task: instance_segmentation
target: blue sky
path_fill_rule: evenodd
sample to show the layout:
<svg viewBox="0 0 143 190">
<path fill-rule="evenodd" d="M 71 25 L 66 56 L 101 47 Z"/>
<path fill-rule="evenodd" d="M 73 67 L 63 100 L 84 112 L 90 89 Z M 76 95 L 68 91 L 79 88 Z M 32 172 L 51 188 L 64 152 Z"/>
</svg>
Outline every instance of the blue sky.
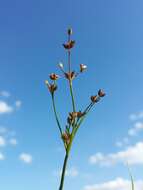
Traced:
<svg viewBox="0 0 143 190">
<path fill-rule="evenodd" d="M 79 131 L 74 143 L 68 167 L 68 175 L 66 178 L 65 189 L 72 190 L 106 190 L 111 189 L 110 180 L 117 184 L 123 183 L 122 190 L 130 185 L 128 183 L 129 178 L 127 169 L 124 163 L 128 161 L 137 182 L 137 190 L 140 190 L 143 185 L 143 147 L 143 106 L 142 102 L 143 92 L 142 86 L 143 78 L 143 56 L 142 52 L 143 48 L 143 27 L 142 22 L 143 18 L 143 14 L 142 10 L 143 4 L 142 0 L 132 1 L 134 0 L 104 0 L 100 1 L 94 0 L 85 1 L 77 0 L 70 1 L 28 0 L 23 1 L 13 0 L 0 1 L 0 182 L 1 189 L 6 190 L 38 190 L 42 188 L 43 190 L 58 189 L 59 182 L 59 178 L 58 174 L 63 161 L 64 152 L 55 121 L 52 109 L 50 96 L 44 84 L 44 81 L 52 71 L 61 74 L 57 66 L 58 62 L 61 61 L 66 65 L 67 57 L 62 45 L 66 38 L 66 31 L 68 27 L 73 27 L 73 34 L 72 38 L 76 40 L 76 45 L 72 53 L 72 65 L 77 71 L 80 63 L 85 64 L 89 67 L 86 72 L 74 81 L 74 90 L 78 107 L 82 109 L 89 101 L 90 96 L 96 93 L 99 88 L 103 88 L 107 94 L 103 101 L 98 104 L 92 111 Z M 57 95 L 57 105 L 59 113 L 63 119 L 62 123 L 64 124 L 66 120 L 66 111 L 70 111 L 71 107 L 71 103 L 68 97 L 69 94 L 66 81 L 62 78 L 58 80 L 59 88 Z M 102 184 L 106 181 L 105 189 Z M 117 190 L 116 186 L 113 190 Z"/>
</svg>

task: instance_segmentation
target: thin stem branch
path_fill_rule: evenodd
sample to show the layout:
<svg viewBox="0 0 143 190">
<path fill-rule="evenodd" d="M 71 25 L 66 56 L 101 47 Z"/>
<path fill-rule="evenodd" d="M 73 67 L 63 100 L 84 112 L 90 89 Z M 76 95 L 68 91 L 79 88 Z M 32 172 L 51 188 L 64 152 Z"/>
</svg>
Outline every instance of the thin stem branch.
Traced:
<svg viewBox="0 0 143 190">
<path fill-rule="evenodd" d="M 63 166 L 61 180 L 59 190 L 63 190 L 64 182 L 66 170 L 68 158 L 69 155 L 66 151 L 66 153 Z"/>
<path fill-rule="evenodd" d="M 70 81 L 69 80 L 70 92 L 72 100 L 72 101 L 73 112 L 77 111 L 76 110 L 74 97 L 73 93 L 72 82 Z"/>
<path fill-rule="evenodd" d="M 62 137 L 62 130 L 58 117 L 55 104 L 54 95 L 52 93 L 52 100 L 54 112 L 57 124 L 61 135 Z"/>
</svg>

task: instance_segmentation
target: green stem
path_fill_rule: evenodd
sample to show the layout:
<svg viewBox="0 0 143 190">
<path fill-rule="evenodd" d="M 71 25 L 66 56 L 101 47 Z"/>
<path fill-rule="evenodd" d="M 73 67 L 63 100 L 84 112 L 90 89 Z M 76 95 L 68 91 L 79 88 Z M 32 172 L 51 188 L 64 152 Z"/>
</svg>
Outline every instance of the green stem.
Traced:
<svg viewBox="0 0 143 190">
<path fill-rule="evenodd" d="M 69 81 L 70 91 L 71 96 L 72 100 L 73 112 L 77 111 L 76 110 L 75 106 L 75 102 L 73 92 L 72 85 L 72 81 Z"/>
<path fill-rule="evenodd" d="M 66 151 L 66 153 L 63 166 L 61 180 L 59 190 L 63 190 L 64 182 L 66 170 L 68 158 L 69 155 Z"/>
<path fill-rule="evenodd" d="M 61 135 L 62 137 L 62 130 L 58 117 L 55 104 L 54 95 L 52 93 L 52 100 L 54 112 L 57 124 Z"/>
</svg>

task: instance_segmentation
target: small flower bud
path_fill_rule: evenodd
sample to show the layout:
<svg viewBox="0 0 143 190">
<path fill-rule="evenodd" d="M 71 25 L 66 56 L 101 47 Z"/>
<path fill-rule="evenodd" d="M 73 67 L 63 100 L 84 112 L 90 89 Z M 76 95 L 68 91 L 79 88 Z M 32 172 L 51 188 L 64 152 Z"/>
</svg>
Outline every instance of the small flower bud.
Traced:
<svg viewBox="0 0 143 190">
<path fill-rule="evenodd" d="M 64 67 L 62 62 L 61 61 L 58 65 L 60 68 L 61 69 L 65 68 Z"/>
<path fill-rule="evenodd" d="M 98 96 L 96 94 L 95 96 L 91 96 L 91 101 L 94 103 L 96 103 L 100 100 Z"/>
<path fill-rule="evenodd" d="M 69 144 L 70 142 L 70 134 L 69 134 L 66 132 L 65 131 L 62 135 L 62 139 L 63 139 L 65 143 L 66 141 L 66 144 Z"/>
<path fill-rule="evenodd" d="M 87 66 L 83 64 L 80 64 L 80 72 L 82 72 L 87 69 Z"/>
<path fill-rule="evenodd" d="M 68 35 L 72 35 L 73 31 L 72 32 L 72 28 L 69 28 L 67 32 L 68 32 Z"/>
<path fill-rule="evenodd" d="M 80 111 L 78 112 L 77 113 L 77 117 L 80 118 L 85 115 L 85 113 Z"/>
<path fill-rule="evenodd" d="M 59 77 L 57 74 L 53 73 L 51 74 L 50 75 L 50 79 L 53 80 L 57 80 Z"/>
<path fill-rule="evenodd" d="M 69 80 L 73 80 L 76 76 L 74 71 L 71 72 L 65 73 L 64 73 L 66 78 Z"/>
<path fill-rule="evenodd" d="M 69 50 L 70 49 L 74 47 L 75 43 L 75 41 L 71 40 L 65 44 L 63 44 L 64 48 Z"/>
<path fill-rule="evenodd" d="M 98 92 L 99 97 L 104 97 L 106 95 L 104 91 L 100 89 Z"/>
</svg>

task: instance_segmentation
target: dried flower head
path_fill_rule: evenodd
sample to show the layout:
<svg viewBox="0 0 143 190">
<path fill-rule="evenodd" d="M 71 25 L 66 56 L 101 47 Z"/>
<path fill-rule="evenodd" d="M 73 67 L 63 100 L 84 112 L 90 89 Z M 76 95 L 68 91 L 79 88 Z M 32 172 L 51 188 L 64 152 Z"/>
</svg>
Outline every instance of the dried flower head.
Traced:
<svg viewBox="0 0 143 190">
<path fill-rule="evenodd" d="M 55 81 L 56 80 L 60 77 L 56 74 L 54 73 L 53 73 L 51 74 L 50 75 L 50 79 Z"/>
<path fill-rule="evenodd" d="M 52 93 L 53 94 L 57 89 L 57 85 L 55 84 L 51 84 L 47 81 L 49 80 L 46 80 L 45 83 L 48 88 L 51 94 Z"/>
<path fill-rule="evenodd" d="M 85 113 L 80 111 L 78 112 L 77 113 L 77 117 L 80 118 L 85 115 Z"/>
<path fill-rule="evenodd" d="M 74 47 L 75 43 L 75 41 L 71 40 L 69 41 L 65 44 L 63 44 L 64 48 L 69 50 L 70 49 Z"/>
<path fill-rule="evenodd" d="M 65 77 L 69 80 L 71 81 L 72 80 L 76 77 L 76 75 L 74 71 L 70 72 L 66 73 L 65 71 Z"/>
<path fill-rule="evenodd" d="M 69 134 L 66 132 L 65 131 L 62 135 L 62 138 L 67 145 L 70 143 L 70 134 Z"/>
<path fill-rule="evenodd" d="M 95 95 L 96 96 L 91 96 L 91 100 L 93 103 L 97 103 L 100 99 L 99 96 Z"/>
<path fill-rule="evenodd" d="M 106 95 L 104 91 L 101 89 L 98 91 L 98 95 L 101 97 L 104 97 Z"/>
<path fill-rule="evenodd" d="M 83 64 L 80 64 L 80 72 L 82 72 L 86 70 L 87 68 L 87 66 Z"/>
</svg>

